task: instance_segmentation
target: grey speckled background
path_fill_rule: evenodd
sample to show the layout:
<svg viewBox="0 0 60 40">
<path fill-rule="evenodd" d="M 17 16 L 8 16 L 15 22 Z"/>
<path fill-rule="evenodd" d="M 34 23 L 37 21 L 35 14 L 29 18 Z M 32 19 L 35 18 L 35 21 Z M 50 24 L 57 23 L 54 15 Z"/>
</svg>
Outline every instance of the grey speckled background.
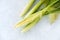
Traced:
<svg viewBox="0 0 60 40">
<path fill-rule="evenodd" d="M 20 27 L 19 29 L 14 29 L 14 25 L 21 19 L 19 14 L 20 14 L 25 6 L 28 2 L 28 0 L 0 0 L 0 40 L 60 40 L 60 15 L 58 18 L 55 23 L 51 25 L 49 22 L 48 17 L 48 16 L 43 17 L 40 22 L 36 25 L 29 31 L 25 33 L 21 33 L 20 31 Z"/>
</svg>

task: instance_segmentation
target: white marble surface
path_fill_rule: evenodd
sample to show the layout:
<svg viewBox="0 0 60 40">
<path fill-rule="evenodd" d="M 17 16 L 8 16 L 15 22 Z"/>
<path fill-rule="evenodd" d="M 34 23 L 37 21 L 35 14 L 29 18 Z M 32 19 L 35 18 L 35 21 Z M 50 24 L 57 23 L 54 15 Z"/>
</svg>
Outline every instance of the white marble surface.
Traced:
<svg viewBox="0 0 60 40">
<path fill-rule="evenodd" d="M 60 40 L 60 15 L 58 18 L 55 23 L 51 25 L 50 23 L 49 25 L 48 17 L 47 16 L 42 18 L 40 22 L 29 31 L 25 33 L 21 33 L 20 30 L 21 29 L 14 29 L 14 25 L 20 20 L 20 15 L 19 15 L 22 10 L 28 2 L 28 0 L 0 0 L 0 40 Z"/>
</svg>

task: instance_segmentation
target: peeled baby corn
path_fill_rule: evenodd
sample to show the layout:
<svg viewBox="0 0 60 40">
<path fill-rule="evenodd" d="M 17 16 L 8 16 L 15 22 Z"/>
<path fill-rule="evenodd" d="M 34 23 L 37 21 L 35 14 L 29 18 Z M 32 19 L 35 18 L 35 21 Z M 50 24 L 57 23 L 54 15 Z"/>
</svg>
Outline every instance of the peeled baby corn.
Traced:
<svg viewBox="0 0 60 40">
<path fill-rule="evenodd" d="M 42 5 L 45 0 L 41 0 L 32 8 L 24 18 L 26 18 L 33 13 Z"/>
<path fill-rule="evenodd" d="M 34 26 L 40 19 L 39 17 L 35 19 L 35 20 L 24 27 L 21 32 L 26 32 Z"/>
<path fill-rule="evenodd" d="M 45 16 L 46 11 L 53 5 L 60 0 L 57 0 L 53 2 L 52 3 L 42 10 L 38 12 L 35 12 L 37 13 L 30 15 L 32 16 L 28 16 L 25 20 L 24 18 L 21 22 L 18 23 L 16 27 L 26 24 L 33 22 L 36 18 L 40 17 L 41 18 L 44 14 Z"/>
<path fill-rule="evenodd" d="M 35 0 L 29 0 L 29 3 L 28 3 L 23 11 L 20 16 L 24 16 L 28 11 L 33 4 Z"/>
</svg>

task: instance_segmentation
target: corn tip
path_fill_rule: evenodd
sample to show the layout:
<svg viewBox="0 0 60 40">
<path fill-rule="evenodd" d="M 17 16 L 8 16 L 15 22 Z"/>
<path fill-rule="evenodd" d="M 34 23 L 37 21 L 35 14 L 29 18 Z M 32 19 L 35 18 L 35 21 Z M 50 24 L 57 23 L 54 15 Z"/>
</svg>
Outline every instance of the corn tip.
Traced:
<svg viewBox="0 0 60 40">
<path fill-rule="evenodd" d="M 23 33 L 27 31 L 23 30 L 21 32 Z"/>
</svg>

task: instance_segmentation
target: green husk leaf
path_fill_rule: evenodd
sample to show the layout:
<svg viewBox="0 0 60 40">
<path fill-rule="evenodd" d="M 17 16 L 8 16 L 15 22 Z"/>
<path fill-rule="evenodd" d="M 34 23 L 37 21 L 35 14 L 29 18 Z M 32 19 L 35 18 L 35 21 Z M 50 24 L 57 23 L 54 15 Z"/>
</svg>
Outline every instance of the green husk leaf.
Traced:
<svg viewBox="0 0 60 40">
<path fill-rule="evenodd" d="M 59 11 L 60 9 L 60 1 L 59 1 L 51 7 L 48 11 L 50 13 L 49 16 L 50 22 L 51 24 L 54 23 L 57 18 L 58 15 L 57 15 L 56 11 Z"/>
</svg>

